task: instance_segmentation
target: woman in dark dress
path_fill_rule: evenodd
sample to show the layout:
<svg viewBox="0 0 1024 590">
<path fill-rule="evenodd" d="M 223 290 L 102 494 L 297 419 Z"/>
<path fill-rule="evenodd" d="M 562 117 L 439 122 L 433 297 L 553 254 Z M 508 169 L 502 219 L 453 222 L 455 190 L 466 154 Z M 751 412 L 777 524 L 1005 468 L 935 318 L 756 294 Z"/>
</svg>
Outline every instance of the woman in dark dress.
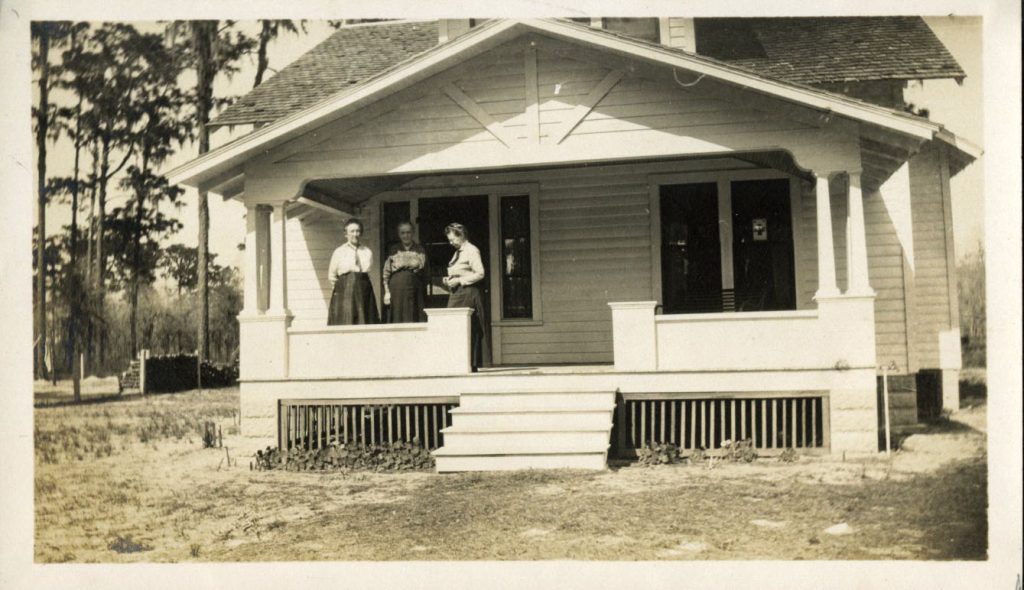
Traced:
<svg viewBox="0 0 1024 590">
<path fill-rule="evenodd" d="M 462 224 L 452 223 L 444 229 L 449 242 L 457 250 L 449 263 L 444 283 L 450 290 L 450 295 L 447 308 L 466 307 L 473 309 L 473 317 L 471 321 L 471 361 L 472 369 L 475 373 L 480 367 L 489 367 L 491 363 L 489 328 L 484 306 L 483 297 L 477 284 L 485 278 L 485 272 L 479 249 L 468 241 L 468 232 Z"/>
<path fill-rule="evenodd" d="M 347 221 L 344 227 L 347 242 L 335 250 L 331 258 L 328 271 L 328 276 L 334 286 L 328 312 L 328 325 L 379 324 L 379 316 L 374 291 L 367 272 L 372 266 L 372 250 L 359 244 L 363 228 L 362 223 L 354 218 Z"/>
<path fill-rule="evenodd" d="M 388 316 L 389 323 L 411 323 L 424 321 L 425 281 L 426 252 L 421 245 L 413 241 L 414 228 L 410 222 L 401 222 L 397 228 L 400 242 L 390 246 L 382 275 L 382 282 L 384 286 L 384 304 L 391 307 Z"/>
</svg>

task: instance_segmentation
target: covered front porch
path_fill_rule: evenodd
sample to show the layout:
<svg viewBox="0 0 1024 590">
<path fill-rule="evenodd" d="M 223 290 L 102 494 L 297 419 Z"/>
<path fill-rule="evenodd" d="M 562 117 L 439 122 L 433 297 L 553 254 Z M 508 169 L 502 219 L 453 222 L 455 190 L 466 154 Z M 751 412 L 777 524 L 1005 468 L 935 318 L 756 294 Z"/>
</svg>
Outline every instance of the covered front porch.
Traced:
<svg viewBox="0 0 1024 590">
<path fill-rule="evenodd" d="M 647 434 L 649 419 L 682 442 L 691 432 L 705 436 L 694 448 L 721 446 L 727 421 L 731 438 L 757 423 L 766 444 L 780 439 L 776 423 L 810 398 L 806 434 L 783 433 L 785 445 L 806 438 L 833 452 L 877 451 L 876 365 L 879 345 L 907 357 L 906 340 L 876 341 L 876 333 L 907 333 L 906 323 L 888 309 L 902 304 L 902 287 L 886 287 L 886 318 L 876 319 L 876 294 L 869 280 L 869 235 L 887 248 L 877 253 L 884 266 L 902 262 L 890 200 L 910 202 L 907 190 L 878 198 L 886 182 L 938 133 L 932 124 L 858 101 L 782 84 L 702 59 L 555 21 L 486 23 L 465 35 L 307 111 L 257 132 L 186 173 L 203 188 L 245 201 L 247 209 L 245 304 L 240 316 L 242 401 L 245 434 L 273 442 L 298 399 L 318 407 L 413 407 L 430 399 L 458 405 L 512 399 L 504 429 L 524 428 L 523 404 L 533 413 L 579 410 L 623 413 L 636 400 L 644 408 L 626 430 Z M 397 222 L 411 219 L 432 263 L 425 323 L 326 327 L 330 286 L 326 274 L 330 253 L 342 243 L 342 223 L 352 216 L 366 223 L 364 239 L 379 255 L 392 240 Z M 547 369 L 470 373 L 469 309 L 441 309 L 447 298 L 440 281 L 451 253 L 441 230 L 451 220 L 467 225 L 488 269 L 484 288 L 496 366 Z M 718 430 L 679 430 L 683 413 Z M 382 293 L 380 266 L 369 271 L 378 298 Z M 338 435 L 338 420 L 328 411 L 328 431 Z M 539 402 L 550 392 L 554 408 Z"/>
</svg>

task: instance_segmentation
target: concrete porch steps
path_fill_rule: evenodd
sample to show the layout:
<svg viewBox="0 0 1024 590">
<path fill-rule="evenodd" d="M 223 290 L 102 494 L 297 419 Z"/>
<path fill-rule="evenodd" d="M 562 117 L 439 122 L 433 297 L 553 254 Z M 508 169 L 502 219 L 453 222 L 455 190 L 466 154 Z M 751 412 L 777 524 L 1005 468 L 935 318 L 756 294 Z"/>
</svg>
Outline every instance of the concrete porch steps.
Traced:
<svg viewBox="0 0 1024 590">
<path fill-rule="evenodd" d="M 460 407 L 452 410 L 452 425 L 443 430 L 445 446 L 433 452 L 438 472 L 480 471 L 559 468 L 606 469 L 615 400 L 615 391 L 522 391 L 490 393 L 467 392 L 460 396 Z"/>
</svg>

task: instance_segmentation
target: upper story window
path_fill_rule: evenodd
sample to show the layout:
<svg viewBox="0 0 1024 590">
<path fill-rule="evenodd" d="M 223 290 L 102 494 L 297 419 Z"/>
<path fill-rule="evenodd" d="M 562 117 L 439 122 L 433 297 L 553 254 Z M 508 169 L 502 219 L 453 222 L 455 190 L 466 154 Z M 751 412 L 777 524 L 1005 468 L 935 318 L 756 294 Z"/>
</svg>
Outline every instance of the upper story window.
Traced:
<svg viewBox="0 0 1024 590">
<path fill-rule="evenodd" d="M 659 18 L 602 18 L 602 25 L 604 29 L 627 36 L 655 43 L 659 42 Z"/>
</svg>

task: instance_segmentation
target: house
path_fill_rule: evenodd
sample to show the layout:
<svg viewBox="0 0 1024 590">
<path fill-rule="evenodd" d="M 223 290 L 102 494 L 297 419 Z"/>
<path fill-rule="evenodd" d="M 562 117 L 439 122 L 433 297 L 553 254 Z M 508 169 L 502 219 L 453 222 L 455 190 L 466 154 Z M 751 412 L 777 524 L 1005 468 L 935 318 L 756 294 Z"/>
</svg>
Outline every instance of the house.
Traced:
<svg viewBox="0 0 1024 590">
<path fill-rule="evenodd" d="M 244 305 L 240 319 L 242 433 L 264 444 L 317 446 L 416 439 L 435 451 L 439 471 L 567 466 L 604 468 L 609 449 L 621 454 L 658 441 L 720 453 L 731 441 L 751 439 L 762 455 L 797 447 L 801 452 L 874 453 L 880 448 L 880 367 L 894 376 L 891 418 L 895 424 L 917 422 L 919 406 L 956 407 L 960 357 L 949 179 L 978 157 L 980 151 L 935 122 L 903 111 L 902 90 L 908 80 L 965 76 L 921 18 L 887 18 L 487 20 L 385 23 L 344 28 L 220 114 L 215 125 L 253 125 L 253 131 L 171 172 L 170 180 L 242 201 L 247 208 Z M 378 253 L 392 240 L 397 222 L 411 218 L 435 268 L 426 323 L 327 327 L 330 253 L 343 242 L 342 223 L 353 215 L 367 223 L 365 237 Z M 469 309 L 446 309 L 441 274 L 451 253 L 441 229 L 455 219 L 468 226 L 486 261 L 494 369 L 470 373 Z M 380 267 L 370 274 L 380 297 Z"/>
</svg>

